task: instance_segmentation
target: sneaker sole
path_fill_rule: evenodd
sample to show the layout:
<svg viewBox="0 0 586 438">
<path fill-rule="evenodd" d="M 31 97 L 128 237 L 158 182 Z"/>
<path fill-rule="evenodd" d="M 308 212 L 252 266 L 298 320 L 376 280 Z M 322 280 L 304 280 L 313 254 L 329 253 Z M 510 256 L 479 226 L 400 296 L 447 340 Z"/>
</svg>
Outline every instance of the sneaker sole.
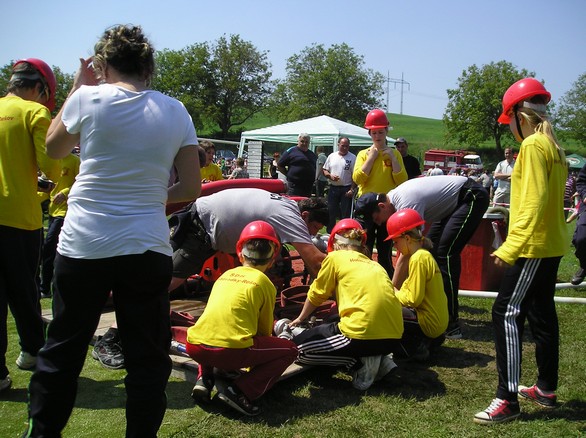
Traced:
<svg viewBox="0 0 586 438">
<path fill-rule="evenodd" d="M 211 402 L 211 393 L 207 388 L 198 386 L 194 386 L 194 387 L 192 391 L 191 396 L 194 400 L 202 402 L 209 403 Z"/>
<path fill-rule="evenodd" d="M 225 395 L 219 392 L 218 397 L 219 399 L 234 409 L 243 414 L 249 416 L 256 416 L 260 414 L 260 410 L 254 413 L 250 413 L 245 411 L 236 403 L 228 397 Z"/>
<path fill-rule="evenodd" d="M 503 419 L 496 420 L 494 419 L 486 419 L 475 417 L 474 418 L 474 423 L 483 425 L 498 424 L 508 422 L 513 420 L 519 417 L 521 413 L 517 413 L 509 416 Z"/>
<path fill-rule="evenodd" d="M 104 363 L 101 359 L 98 354 L 95 350 L 92 350 L 91 354 L 92 358 L 93 358 L 99 362 L 103 367 L 112 370 L 117 370 L 125 368 L 124 364 L 118 366 L 114 366 Z"/>
</svg>

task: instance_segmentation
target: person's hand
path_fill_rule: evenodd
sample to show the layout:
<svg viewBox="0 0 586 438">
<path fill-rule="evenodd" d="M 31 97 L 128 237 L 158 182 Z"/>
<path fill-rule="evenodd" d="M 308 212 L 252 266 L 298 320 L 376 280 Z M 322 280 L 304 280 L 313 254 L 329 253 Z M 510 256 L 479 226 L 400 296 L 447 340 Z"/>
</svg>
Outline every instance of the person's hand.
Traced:
<svg viewBox="0 0 586 438">
<path fill-rule="evenodd" d="M 340 180 L 340 176 L 339 175 L 331 174 L 330 175 L 330 179 L 333 181 L 338 181 Z"/>
<path fill-rule="evenodd" d="M 301 325 L 302 320 L 298 318 L 296 318 L 296 319 L 292 321 L 287 325 L 291 328 L 297 327 L 300 323 Z"/>
<path fill-rule="evenodd" d="M 59 205 L 65 202 L 66 202 L 67 197 L 61 192 L 57 193 L 52 200 L 52 203 L 56 205 Z"/>
<path fill-rule="evenodd" d="M 502 268 L 510 266 L 509 264 L 501 259 L 493 253 L 494 254 L 490 254 L 490 258 L 491 256 L 494 260 L 494 263 L 497 267 Z"/>
<path fill-rule="evenodd" d="M 91 57 L 86 59 L 80 58 L 80 66 L 74 77 L 73 88 L 75 90 L 79 88 L 83 85 L 97 85 L 99 82 L 96 77 L 95 72 L 93 66 L 93 57 Z"/>
<path fill-rule="evenodd" d="M 379 151 L 376 147 L 372 146 L 368 151 L 367 156 L 368 154 L 368 158 L 372 157 L 375 158 L 379 155 Z"/>
</svg>

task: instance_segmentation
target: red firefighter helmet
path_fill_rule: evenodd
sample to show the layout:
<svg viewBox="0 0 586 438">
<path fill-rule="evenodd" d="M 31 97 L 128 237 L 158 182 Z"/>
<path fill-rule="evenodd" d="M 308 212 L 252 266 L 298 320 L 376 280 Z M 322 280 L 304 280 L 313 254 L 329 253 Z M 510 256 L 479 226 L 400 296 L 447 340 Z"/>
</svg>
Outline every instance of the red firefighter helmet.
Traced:
<svg viewBox="0 0 586 438">
<path fill-rule="evenodd" d="M 335 225 L 330 234 L 328 241 L 327 251 L 332 253 L 336 234 L 343 232 L 348 230 L 355 229 L 363 230 L 363 228 L 359 222 L 353 219 L 346 218 L 341 220 Z M 362 244 L 366 243 L 366 234 L 364 234 L 362 238 Z"/>
<path fill-rule="evenodd" d="M 512 108 L 518 103 L 538 95 L 542 95 L 546 97 L 546 104 L 551 100 L 551 95 L 545 88 L 543 84 L 536 79 L 531 77 L 522 79 L 516 82 L 508 88 L 503 97 L 502 102 L 503 110 L 497 121 L 502 124 L 510 124 L 510 118 L 509 114 Z"/>
<path fill-rule="evenodd" d="M 276 246 L 274 253 L 274 257 L 279 254 L 281 245 L 280 240 L 273 226 L 266 222 L 258 220 L 260 221 L 253 221 L 246 225 L 242 231 L 236 247 L 237 255 L 240 256 L 244 245 L 247 241 L 254 239 L 265 239 L 273 242 Z"/>
<path fill-rule="evenodd" d="M 384 111 L 380 109 L 373 109 L 367 114 L 364 127 L 369 130 L 373 129 L 377 129 L 386 128 L 389 126 L 389 121 Z"/>
<path fill-rule="evenodd" d="M 388 236 L 385 240 L 389 240 L 397 237 L 404 233 L 425 223 L 418 212 L 415 210 L 407 208 L 397 211 L 388 218 L 386 225 Z"/>
<path fill-rule="evenodd" d="M 35 58 L 28 58 L 17 61 L 13 66 L 13 70 L 18 64 L 25 62 L 30 64 L 38 70 L 43 77 L 46 82 L 49 89 L 49 98 L 45 106 L 51 111 L 53 111 L 55 107 L 55 99 L 57 83 L 55 76 L 51 68 L 43 61 L 39 59 Z"/>
</svg>

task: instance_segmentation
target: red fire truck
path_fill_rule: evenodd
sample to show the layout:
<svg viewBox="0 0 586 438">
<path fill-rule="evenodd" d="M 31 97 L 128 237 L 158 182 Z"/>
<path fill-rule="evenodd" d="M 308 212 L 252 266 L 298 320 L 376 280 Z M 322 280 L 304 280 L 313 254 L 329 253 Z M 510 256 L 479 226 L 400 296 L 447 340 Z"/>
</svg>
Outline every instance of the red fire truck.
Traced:
<svg viewBox="0 0 586 438">
<path fill-rule="evenodd" d="M 483 165 L 480 156 L 473 151 L 461 150 L 449 150 L 433 149 L 425 152 L 424 159 L 424 172 L 435 167 L 436 163 L 439 163 L 439 167 L 447 174 L 453 169 L 458 167 L 466 169 L 471 168 L 479 170 L 483 170 Z"/>
</svg>

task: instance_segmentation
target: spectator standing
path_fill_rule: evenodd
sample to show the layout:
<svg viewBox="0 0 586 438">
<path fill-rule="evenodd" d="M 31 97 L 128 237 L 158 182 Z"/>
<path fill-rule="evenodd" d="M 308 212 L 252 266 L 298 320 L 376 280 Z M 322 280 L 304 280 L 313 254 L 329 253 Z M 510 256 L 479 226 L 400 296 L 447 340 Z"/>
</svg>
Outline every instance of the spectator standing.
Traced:
<svg viewBox="0 0 586 438">
<path fill-rule="evenodd" d="M 37 365 L 29 386 L 29 418 L 26 436 L 60 436 L 74 407 L 78 378 L 106 301 L 112 292 L 126 364 L 126 437 L 156 437 L 166 409 L 166 385 L 172 368 L 168 353 L 171 339 L 168 285 L 172 274 L 171 249 L 165 207 L 166 202 L 183 202 L 197 197 L 201 189 L 196 132 L 189 114 L 179 101 L 147 88 L 154 72 L 154 49 L 139 26 L 119 25 L 106 30 L 95 46 L 93 58 L 80 60 L 80 68 L 75 76 L 72 89 L 61 110 L 50 125 L 47 136 L 47 153 L 54 158 L 64 158 L 79 142 L 81 160 L 80 171 L 68 199 L 68 211 L 60 235 L 55 263 L 53 317 L 47 331 L 47 341 L 38 354 Z M 179 182 L 167 188 L 172 165 L 178 170 Z"/>
<path fill-rule="evenodd" d="M 38 351 L 44 343 L 44 334 L 37 285 L 37 276 L 43 231 L 42 212 L 37 194 L 39 167 L 51 180 L 57 180 L 59 173 L 59 162 L 49 159 L 45 151 L 45 139 L 55 104 L 56 79 L 50 67 L 42 60 L 31 58 L 14 63 L 12 75 L 9 81 L 7 95 L 0 99 L 0 392 L 9 389 L 12 383 L 6 363 L 6 353 L 8 345 L 7 316 L 9 306 L 15 321 L 21 348 L 16 364 L 20 369 L 30 369 L 35 366 Z"/>
<path fill-rule="evenodd" d="M 47 298 L 52 296 L 52 284 L 54 265 L 59 234 L 62 227 L 67 210 L 67 200 L 71 189 L 79 172 L 80 160 L 79 156 L 73 153 L 71 153 L 61 160 L 61 175 L 57 181 L 55 186 L 51 192 L 50 196 L 48 227 L 42 250 L 42 272 L 40 286 L 41 297 Z"/>
<path fill-rule="evenodd" d="M 491 189 L 493 181 L 493 180 L 491 172 L 486 169 L 485 168 L 479 178 L 479 181 L 481 184 L 489 194 L 491 193 Z"/>
<path fill-rule="evenodd" d="M 579 202 L 577 207 L 578 209 L 578 218 L 572 241 L 575 249 L 575 255 L 579 262 L 580 267 L 571 279 L 571 283 L 575 285 L 581 284 L 586 276 L 586 214 L 584 214 L 586 207 L 586 164 L 579 172 L 575 183 L 577 195 Z"/>
<path fill-rule="evenodd" d="M 379 109 L 375 109 L 366 114 L 365 125 L 373 142 L 372 146 L 359 152 L 356 161 L 353 173 L 353 179 L 358 187 L 358 197 L 368 193 L 386 193 L 408 180 L 400 151 L 387 146 L 387 136 L 389 123 L 386 113 Z M 376 224 L 371 221 L 365 224 L 367 231 L 367 246 L 372 253 L 376 241 L 377 255 L 377 260 L 384 268 L 392 279 L 394 269 L 391 261 L 392 241 L 385 241 L 387 234 L 385 223 Z"/>
<path fill-rule="evenodd" d="M 435 176 L 444 175 L 444 173 L 442 169 L 441 168 L 439 163 L 435 163 L 434 168 L 429 169 L 427 175 L 428 176 Z"/>
<path fill-rule="evenodd" d="M 200 169 L 201 178 L 201 182 L 204 183 L 215 181 L 223 180 L 223 170 L 225 161 L 222 157 L 222 168 L 215 163 L 214 164 L 215 152 L 216 152 L 215 145 L 211 141 L 207 140 L 202 140 L 199 145 L 204 149 L 206 156 L 206 160 L 204 166 Z"/>
<path fill-rule="evenodd" d="M 247 372 L 243 372 L 225 388 L 218 388 L 219 399 L 243 414 L 253 416 L 260 413 L 260 409 L 254 402 L 273 386 L 281 375 L 297 357 L 297 347 L 292 341 L 272 336 L 276 293 L 276 288 L 265 274 L 280 253 L 280 241 L 273 227 L 265 221 L 254 221 L 243 228 L 237 246 L 237 254 L 242 266 L 224 272 L 214 284 L 203 313 L 196 323 L 187 330 L 187 353 L 199 364 L 197 381 L 192 394 L 195 398 L 208 401 L 215 382 L 213 367 L 226 371 L 238 371 L 242 368 L 248 368 Z"/>
<path fill-rule="evenodd" d="M 235 159 L 236 165 L 236 166 L 234 170 L 232 172 L 228 179 L 245 179 L 249 178 L 249 175 L 247 171 L 244 167 L 245 166 L 245 162 L 244 158 L 240 157 L 239 157 Z"/>
<path fill-rule="evenodd" d="M 287 177 L 288 189 L 288 195 L 295 196 L 311 197 L 312 191 L 316 177 L 316 168 L 317 156 L 313 151 L 309 150 L 310 140 L 309 134 L 305 133 L 301 133 L 298 137 L 298 141 L 297 145 L 287 149 L 280 158 L 278 162 L 278 170 Z"/>
<path fill-rule="evenodd" d="M 328 156 L 323 167 L 323 174 L 330 182 L 327 199 L 330 221 L 327 227 L 328 234 L 333 228 L 337 219 L 349 218 L 351 214 L 352 201 L 355 193 L 355 186 L 352 179 L 352 173 L 355 165 L 356 157 L 353 153 L 349 152 L 350 140 L 346 137 L 341 137 L 338 142 L 338 151 L 333 153 Z"/>
<path fill-rule="evenodd" d="M 510 200 L 511 182 L 511 176 L 515 163 L 515 161 L 512 148 L 506 148 L 504 152 L 505 160 L 498 163 L 493 176 L 497 183 L 497 187 L 494 193 L 493 200 L 493 205 L 502 204 L 508 207 Z"/>
<path fill-rule="evenodd" d="M 409 154 L 408 153 L 408 144 L 405 138 L 399 137 L 394 144 L 396 148 L 401 154 L 406 171 L 409 179 L 415 178 L 421 175 L 420 163 L 417 158 Z"/>
<path fill-rule="evenodd" d="M 567 172 L 566 157 L 556 138 L 547 113 L 547 104 L 552 96 L 535 78 L 525 78 L 514 83 L 505 93 L 503 99 L 503 111 L 498 121 L 509 126 L 516 140 L 521 143 L 518 160 L 511 174 L 510 215 L 508 233 L 505 241 L 493 254 L 495 265 L 507 267 L 492 309 L 498 379 L 496 396 L 487 408 L 474 416 L 474 423 L 493 424 L 513 420 L 520 415 L 519 396 L 546 408 L 555 408 L 559 368 L 559 325 L 554 300 L 557 271 L 562 257 L 568 249 L 567 230 L 563 213 L 563 195 Z M 533 335 L 537 368 L 537 382 L 531 387 L 520 386 L 523 334 L 526 318 Z"/>
<path fill-rule="evenodd" d="M 323 172 L 323 168 L 327 158 L 326 154 L 324 152 L 324 147 L 319 145 L 316 149 L 317 154 L 316 171 L 316 193 L 317 197 L 323 197 L 326 189 L 328 180 L 325 176 Z"/>
<path fill-rule="evenodd" d="M 273 157 L 273 159 L 269 167 L 269 173 L 271 178 L 273 179 L 277 179 L 278 177 L 278 161 L 280 158 L 280 153 L 278 152 L 274 152 Z"/>
</svg>

